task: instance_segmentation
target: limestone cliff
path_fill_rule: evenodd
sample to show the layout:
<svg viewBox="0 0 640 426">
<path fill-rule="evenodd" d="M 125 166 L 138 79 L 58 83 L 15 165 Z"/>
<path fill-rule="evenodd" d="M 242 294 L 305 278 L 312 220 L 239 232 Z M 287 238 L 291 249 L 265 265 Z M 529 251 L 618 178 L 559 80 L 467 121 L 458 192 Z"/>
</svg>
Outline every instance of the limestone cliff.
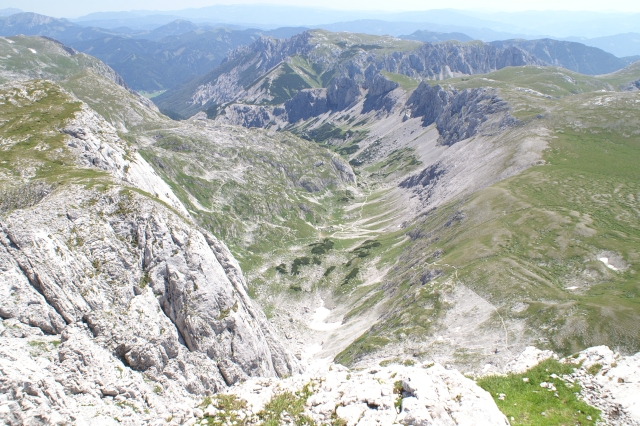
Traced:
<svg viewBox="0 0 640 426">
<path fill-rule="evenodd" d="M 241 270 L 226 246 L 212 235 L 198 228 L 170 188 L 139 155 L 120 138 L 114 128 L 85 104 L 79 104 L 72 118 L 46 129 L 47 136 L 55 138 L 36 146 L 13 142 L 14 151 L 20 146 L 22 156 L 36 158 L 44 150 L 46 161 L 33 161 L 35 176 L 23 175 L 29 182 L 51 168 L 47 161 L 73 160 L 74 181 L 60 176 L 58 183 L 22 183 L 3 174 L 3 183 L 12 201 L 22 192 L 30 194 L 26 203 L 5 203 L 0 221 L 0 316 L 3 320 L 1 350 L 15 353 L 18 360 L 30 344 L 47 349 L 50 341 L 59 355 L 46 366 L 33 366 L 27 393 L 37 399 L 22 407 L 19 417 L 3 419 L 10 424 L 30 423 L 37 418 L 57 419 L 65 424 L 75 418 L 71 407 L 91 401 L 95 415 L 104 404 L 100 399 L 130 392 L 132 404 L 164 414 L 165 407 L 193 395 L 216 392 L 250 376 L 288 376 L 301 370 L 298 363 L 279 342 L 262 312 L 250 300 Z M 22 107 L 45 102 L 56 94 L 75 102 L 53 83 L 24 82 L 4 87 L 3 97 Z M 22 401 L 26 383 L 14 376 L 15 366 L 3 368 L 0 390 L 11 399 Z M 125 386 L 113 373 L 117 369 L 131 383 Z M 48 150 L 53 141 L 63 141 L 59 148 Z M 40 395 L 59 395 L 37 402 Z"/>
</svg>

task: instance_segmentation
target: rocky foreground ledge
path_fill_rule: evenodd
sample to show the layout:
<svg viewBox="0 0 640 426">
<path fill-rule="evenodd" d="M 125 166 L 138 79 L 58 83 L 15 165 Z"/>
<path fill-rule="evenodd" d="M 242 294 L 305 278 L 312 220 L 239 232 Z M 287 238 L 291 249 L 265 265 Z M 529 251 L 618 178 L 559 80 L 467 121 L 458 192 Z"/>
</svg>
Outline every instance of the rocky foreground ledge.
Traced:
<svg viewBox="0 0 640 426">
<path fill-rule="evenodd" d="M 246 424 L 261 424 L 261 418 L 268 417 L 269 411 L 278 408 L 273 402 L 279 395 L 288 394 L 306 398 L 303 414 L 296 419 L 281 414 L 281 424 L 299 424 L 300 419 L 307 418 L 315 424 L 328 425 L 510 425 L 509 419 L 501 412 L 490 394 L 477 385 L 476 381 L 455 370 L 436 363 L 425 363 L 411 366 L 395 365 L 351 371 L 340 365 L 331 364 L 317 367 L 311 372 L 285 379 L 253 379 L 233 387 L 227 393 L 245 402 L 235 415 L 246 420 Z M 629 357 L 620 356 L 604 346 L 587 349 L 569 358 L 561 359 L 552 352 L 529 347 L 504 368 L 504 374 L 525 373 L 543 361 L 552 358 L 578 367 L 573 374 L 556 378 L 573 387 L 575 383 L 583 388 L 579 399 L 601 410 L 601 419 L 597 424 L 620 425 L 640 425 L 640 353 Z M 206 418 L 222 418 L 230 413 L 223 413 L 212 403 L 201 414 Z M 541 383 L 539 392 L 552 391 L 552 385 L 548 383 L 548 389 Z M 509 398 L 509 395 L 499 394 L 500 399 Z M 550 382 L 556 376 L 551 373 Z"/>
<path fill-rule="evenodd" d="M 136 371 L 117 361 L 92 342 L 79 327 L 69 327 L 59 336 L 45 336 L 37 329 L 12 320 L 0 321 L 0 421 L 7 425 L 46 424 L 136 425 L 141 424 L 164 425 L 224 424 L 395 425 L 510 425 L 510 420 L 499 409 L 493 397 L 472 379 L 453 369 L 437 364 L 376 366 L 356 371 L 334 364 L 316 364 L 307 368 L 307 372 L 286 378 L 253 378 L 237 384 L 225 392 L 201 398 L 182 391 L 178 388 L 161 388 Z M 559 362 L 579 366 L 573 374 L 555 378 L 572 386 L 578 383 L 582 388 L 581 399 L 602 411 L 600 424 L 623 425 L 640 425 L 640 355 L 623 357 L 602 346 L 588 349 Z M 548 358 L 559 358 L 553 352 L 529 348 L 506 366 L 504 373 L 523 373 Z M 552 373 L 548 384 L 541 383 L 540 392 L 553 392 Z M 498 398 L 507 400 L 512 396 L 501 394 Z"/>
</svg>

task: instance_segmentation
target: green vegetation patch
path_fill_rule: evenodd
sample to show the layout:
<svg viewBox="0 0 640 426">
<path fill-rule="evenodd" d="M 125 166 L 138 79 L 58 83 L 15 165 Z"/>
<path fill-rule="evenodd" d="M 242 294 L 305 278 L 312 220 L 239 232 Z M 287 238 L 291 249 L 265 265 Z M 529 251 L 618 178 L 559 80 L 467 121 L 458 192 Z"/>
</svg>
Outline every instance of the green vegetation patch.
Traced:
<svg viewBox="0 0 640 426">
<path fill-rule="evenodd" d="M 310 84 L 293 69 L 289 64 L 286 63 L 281 66 L 281 72 L 272 82 L 265 81 L 264 87 L 268 89 L 273 98 L 271 101 L 272 104 L 281 104 L 292 98 L 300 91 L 304 89 L 312 88 L 312 85 Z"/>
<path fill-rule="evenodd" d="M 362 313 L 368 310 L 383 300 L 384 296 L 384 291 L 378 291 L 373 294 L 367 298 L 360 304 L 349 311 L 343 318 L 343 322 L 345 322 L 352 318 L 357 316 Z"/>
<path fill-rule="evenodd" d="M 369 336 L 367 332 L 357 339 L 347 348 L 336 356 L 334 362 L 347 366 L 352 365 L 356 357 L 365 354 L 371 353 L 383 347 L 392 341 L 384 336 Z"/>
<path fill-rule="evenodd" d="M 391 73 L 386 71 L 382 71 L 381 74 L 390 80 L 399 84 L 405 91 L 409 92 L 415 90 L 420 84 L 421 80 L 415 79 L 401 74 Z"/>
<path fill-rule="evenodd" d="M 263 410 L 258 413 L 258 417 L 261 421 L 261 424 L 265 426 L 278 426 L 284 423 L 288 424 L 293 424 L 303 426 L 311 426 L 315 425 L 312 419 L 304 414 L 305 405 L 308 399 L 313 394 L 308 383 L 303 389 L 295 393 L 287 392 L 282 393 L 275 396 L 265 406 Z M 284 422 L 284 418 L 288 418 L 290 421 Z"/>
<path fill-rule="evenodd" d="M 358 257 L 362 258 L 370 256 L 372 250 L 381 246 L 382 245 L 379 241 L 375 240 L 367 240 L 351 252 Z"/>
<path fill-rule="evenodd" d="M 577 397 L 581 389 L 577 384 L 566 383 L 560 377 L 573 373 L 575 366 L 561 363 L 550 358 L 523 374 L 510 374 L 506 376 L 490 376 L 478 380 L 478 385 L 490 393 L 501 411 L 509 418 L 512 426 L 595 425 L 600 416 L 599 410 L 588 405 Z M 550 383 L 554 386 L 555 390 L 540 386 L 544 383 Z"/>
<path fill-rule="evenodd" d="M 310 258 L 305 256 L 306 257 L 301 257 L 294 259 L 293 264 L 292 262 L 291 273 L 293 275 L 299 275 L 300 273 L 300 268 L 303 266 L 307 266 L 311 264 L 311 260 Z"/>
<path fill-rule="evenodd" d="M 213 397 L 206 396 L 200 406 L 200 408 L 205 409 L 210 405 L 212 405 L 218 410 L 215 416 L 205 416 L 204 419 L 209 426 L 219 426 L 231 424 L 238 425 L 247 425 L 247 419 L 241 417 L 239 413 L 247 407 L 245 401 L 241 400 L 234 395 L 218 394 Z"/>
<path fill-rule="evenodd" d="M 78 168 L 75 157 L 68 149 L 66 143 L 68 136 L 61 131 L 67 122 L 73 118 L 81 109 L 81 103 L 73 100 L 56 84 L 45 81 L 29 81 L 0 89 L 0 130 L 2 155 L 0 157 L 0 186 L 8 186 L 27 178 L 31 181 L 37 181 L 43 187 L 71 182 L 81 182 L 88 184 L 97 178 L 106 177 L 106 173 L 95 169 Z M 37 185 L 23 194 L 30 199 L 37 199 L 36 193 L 40 193 Z M 20 200 L 15 200 L 11 203 L 17 206 L 22 205 Z M 23 205 L 28 205 L 28 200 L 23 200 Z M 8 181 L 2 180 L 9 177 Z"/>
<path fill-rule="evenodd" d="M 315 255 L 323 255 L 332 250 L 335 244 L 331 239 L 327 238 L 325 238 L 325 239 L 318 243 L 314 243 L 310 245 L 312 248 L 311 253 Z"/>
</svg>

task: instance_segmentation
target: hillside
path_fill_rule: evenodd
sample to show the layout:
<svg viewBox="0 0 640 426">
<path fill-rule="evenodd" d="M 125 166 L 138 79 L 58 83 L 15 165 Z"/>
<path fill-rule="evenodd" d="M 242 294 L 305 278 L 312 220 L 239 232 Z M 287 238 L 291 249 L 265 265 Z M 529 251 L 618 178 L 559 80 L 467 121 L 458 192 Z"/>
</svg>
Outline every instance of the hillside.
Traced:
<svg viewBox="0 0 640 426">
<path fill-rule="evenodd" d="M 383 353 L 391 359 L 413 353 L 455 361 L 466 367 L 502 363 L 522 345 L 534 343 L 566 354 L 599 342 L 636 351 L 639 336 L 631 324 L 638 319 L 634 302 L 602 323 L 602 312 L 634 299 L 634 276 L 609 272 L 615 269 L 632 271 L 630 246 L 608 239 L 611 219 L 595 220 L 604 213 L 585 201 L 561 207 L 551 185 L 543 189 L 549 208 L 529 182 L 567 181 L 559 176 L 583 166 L 555 161 L 548 157 L 558 149 L 570 149 L 567 157 L 595 163 L 589 146 L 574 144 L 575 131 L 592 132 L 573 123 L 589 123 L 594 132 L 605 132 L 614 117 L 633 117 L 633 95 L 614 92 L 623 82 L 635 81 L 634 67 L 603 77 L 592 77 L 553 67 L 509 67 L 483 75 L 470 75 L 420 83 L 420 76 L 388 72 L 384 60 L 380 74 L 354 66 L 357 60 L 336 64 L 337 74 L 323 88 L 324 71 L 302 60 L 308 57 L 322 58 L 322 50 L 313 47 L 313 32 L 310 39 L 276 45 L 262 41 L 264 57 L 249 48 L 241 51 L 214 74 L 224 85 L 212 84 L 202 91 L 202 105 L 223 104 L 207 111 L 217 122 L 291 131 L 349 158 L 358 180 L 358 191 L 348 196 L 342 219 L 327 223 L 328 214 L 316 215 L 320 205 L 311 209 L 311 217 L 323 217 L 315 238 L 306 239 L 309 248 L 293 253 L 287 244 L 270 245 L 256 263 L 256 246 L 250 247 L 251 261 L 242 265 L 257 284 L 258 300 L 277 309 L 271 300 L 285 288 L 299 289 L 300 306 L 308 306 L 310 296 L 320 291 L 333 312 L 327 322 L 343 321 L 321 353 L 341 351 L 336 360 L 351 364 L 379 358 Z M 634 191 L 630 160 L 637 150 L 632 140 L 620 135 L 634 135 L 635 120 L 616 121 L 607 139 L 620 137 L 620 151 L 607 150 L 626 171 L 627 180 L 613 179 Z M 306 84 L 282 92 L 288 101 L 272 97 L 278 87 L 274 71 L 286 66 Z M 587 191 L 586 200 L 597 196 L 599 189 L 579 183 L 566 191 Z M 472 308 L 477 326 L 456 331 Z M 633 222 L 621 222 L 626 240 L 636 239 Z M 588 182 L 608 181 L 605 164 Z M 586 105 L 598 105 L 607 96 L 607 115 Z M 444 44 L 438 45 L 481 49 L 483 44 Z M 343 68 L 353 71 L 353 79 L 346 77 L 336 78 Z M 241 75 L 249 83 L 243 88 L 234 79 Z M 324 260 L 311 250 L 332 254 Z M 395 62 L 392 69 L 412 72 Z M 268 74 L 252 66 L 258 62 Z M 522 226 L 530 219 L 539 225 Z M 528 244 L 541 246 L 531 253 Z M 267 293 L 259 286 L 271 283 Z M 572 241 L 571 249 L 561 241 Z M 336 48 L 334 57 L 344 54 Z M 290 53 L 284 62 L 282 52 Z"/>
<path fill-rule="evenodd" d="M 455 76 L 486 72 L 505 67 L 543 63 L 520 49 L 512 48 L 502 50 L 480 42 L 463 43 L 447 42 L 435 44 L 401 40 L 389 37 L 336 33 L 313 30 L 283 41 L 263 38 L 248 47 L 240 48 L 230 54 L 224 63 L 205 76 L 194 79 L 159 96 L 155 101 L 159 108 L 170 116 L 187 117 L 199 111 L 208 110 L 211 117 L 219 107 L 232 101 L 247 104 L 281 104 L 291 99 L 303 89 L 326 88 L 345 78 L 358 86 L 378 73 L 384 71 L 402 75 L 410 79 L 423 78 L 439 80 Z"/>
<path fill-rule="evenodd" d="M 425 423 L 434 419 L 443 424 L 560 424 L 569 417 L 585 424 L 635 421 L 640 343 L 637 270 L 640 266 L 638 91 L 634 89 L 640 77 L 637 64 L 600 77 L 547 66 L 516 46 L 504 50 L 480 42 L 427 44 L 388 37 L 310 31 L 284 41 L 261 37 L 252 46 L 238 48 L 213 73 L 158 96 L 158 105 L 190 118 L 174 122 L 128 87 L 114 70 L 92 57 L 42 37 L 0 37 L 0 110 L 3 158 L 0 169 L 0 320 L 1 418 L 15 425 L 42 418 L 57 422 L 250 424 Z"/>
<path fill-rule="evenodd" d="M 91 55 L 101 60 L 118 72 L 131 88 L 139 91 L 153 93 L 162 91 L 175 86 L 184 81 L 206 73 L 220 64 L 231 51 L 239 46 L 250 44 L 263 35 L 284 38 L 297 34 L 304 30 L 296 28 L 284 28 L 268 31 L 255 29 L 241 30 L 231 30 L 224 28 L 213 28 L 207 25 L 199 26 L 188 21 L 177 20 L 149 31 L 121 28 L 113 30 L 93 27 L 84 27 L 68 21 L 31 13 L 21 13 L 0 19 L 0 35 L 6 36 L 23 35 L 39 35 L 56 39 L 77 50 Z"/>
<path fill-rule="evenodd" d="M 565 68 L 569 70 L 583 74 L 594 75 L 607 74 L 621 69 L 627 66 L 628 62 L 622 58 L 618 58 L 612 54 L 595 47 L 590 47 L 583 44 L 572 42 L 547 39 L 540 40 L 515 40 L 495 41 L 490 43 L 499 48 L 503 49 L 507 47 L 517 47 L 527 51 L 533 55 L 544 61 L 548 64 Z"/>
</svg>

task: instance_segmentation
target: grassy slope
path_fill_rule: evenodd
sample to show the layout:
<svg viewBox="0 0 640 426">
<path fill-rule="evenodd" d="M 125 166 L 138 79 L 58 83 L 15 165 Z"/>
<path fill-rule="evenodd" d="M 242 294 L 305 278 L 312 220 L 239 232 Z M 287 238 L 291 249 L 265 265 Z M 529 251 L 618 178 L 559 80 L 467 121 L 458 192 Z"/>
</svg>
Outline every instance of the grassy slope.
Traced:
<svg viewBox="0 0 640 426">
<path fill-rule="evenodd" d="M 476 85 L 495 85 L 514 107 L 514 114 L 530 125 L 543 116 L 539 123 L 552 131 L 546 165 L 536 166 L 521 174 L 433 212 L 405 230 L 384 234 L 378 232 L 383 226 L 375 221 L 354 233 L 350 226 L 360 217 L 386 217 L 390 206 L 383 199 L 385 190 L 377 191 L 365 180 L 360 195 L 333 188 L 313 196 L 304 190 L 290 188 L 286 178 L 248 174 L 249 181 L 203 178 L 210 171 L 230 170 L 248 164 L 261 165 L 283 161 L 299 174 L 326 152 L 313 144 L 283 135 L 275 136 L 273 144 L 282 143 L 288 157 L 266 157 L 255 148 L 222 148 L 161 119 L 145 118 L 137 124 L 128 114 L 129 140 L 156 140 L 142 151 L 206 227 L 229 240 L 252 281 L 254 290 L 268 285 L 268 292 L 294 295 L 302 282 L 329 289 L 353 308 L 350 317 L 359 316 L 384 303 L 389 316 L 337 358 L 348 364 L 364 353 L 407 336 L 432 335 L 448 306 L 442 298 L 448 278 L 456 278 L 495 304 L 506 319 L 525 319 L 533 336 L 547 338 L 547 346 L 566 352 L 602 342 L 628 351 L 639 349 L 638 322 L 638 224 L 638 133 L 637 94 L 596 93 L 610 85 L 602 78 L 584 77 L 555 69 L 515 68 L 481 76 L 447 82 L 460 88 Z M 80 73 L 63 84 L 97 106 L 104 103 L 89 92 L 93 76 Z M 102 112 L 115 124 L 122 121 L 116 111 L 134 109 L 135 102 L 113 91 L 108 98 L 114 103 Z M 628 268 L 618 273 L 607 268 L 596 258 L 607 252 L 621 257 Z M 320 265 L 314 262 L 313 244 L 329 236 L 336 243 L 329 253 L 318 256 Z M 361 285 L 374 269 L 382 271 L 393 267 L 384 284 Z M 422 273 L 429 269 L 440 269 L 443 276 L 419 286 Z M 310 263 L 299 260 L 301 275 L 289 274 L 296 260 L 307 257 Z M 521 300 L 527 302 L 527 309 L 517 313 L 510 308 Z M 368 167 L 373 171 L 396 167 L 382 163 Z M 275 267 L 284 262 L 288 274 L 277 273 Z M 352 206 L 366 199 L 370 203 L 358 210 Z M 380 242 L 361 249 L 366 240 Z M 408 230 L 416 237 L 412 242 L 405 237 Z M 517 88 L 529 88 L 541 94 L 525 92 Z M 410 152 L 402 168 L 411 164 Z M 202 210 L 191 201 L 196 198 Z"/>
<path fill-rule="evenodd" d="M 41 182 L 51 185 L 62 185 L 68 183 L 89 183 L 105 174 L 95 170 L 76 168 L 74 156 L 66 150 L 65 141 L 66 136 L 58 131 L 70 119 L 80 110 L 80 103 L 75 101 L 56 84 L 44 81 L 32 81 L 13 85 L 8 85 L 0 88 L 0 132 L 2 136 L 0 163 L 0 187 L 5 190 L 32 182 Z"/>
<path fill-rule="evenodd" d="M 629 352 L 640 351 L 640 332 L 635 326 L 640 320 L 640 287 L 637 273 L 640 269 L 640 228 L 638 224 L 640 183 L 637 167 L 640 163 L 639 100 L 635 93 L 597 92 L 608 85 L 599 78 L 570 75 L 575 83 L 563 78 L 570 73 L 551 68 L 528 68 L 502 70 L 497 73 L 450 81 L 458 88 L 488 85 L 497 86 L 514 107 L 514 114 L 524 120 L 524 126 L 545 127 L 551 131 L 545 156 L 546 164 L 533 167 L 516 176 L 480 191 L 467 199 L 457 200 L 431 213 L 408 230 L 416 239 L 405 244 L 396 267 L 387 278 L 391 282 L 385 289 L 385 318 L 338 356 L 337 360 L 348 364 L 385 344 L 412 336 L 418 339 L 435 332 L 448 307 L 443 301 L 453 281 L 462 283 L 493 303 L 505 320 L 525 320 L 531 339 L 539 338 L 539 344 L 567 354 L 592 345 L 604 344 Z M 420 281 L 422 272 L 429 269 L 441 271 L 443 276 L 424 285 Z M 618 258 L 625 270 L 613 271 L 605 266 L 600 257 Z M 526 309 L 517 313 L 513 308 L 523 302 Z M 541 94 L 526 92 L 517 88 L 529 88 Z"/>
<path fill-rule="evenodd" d="M 246 89 L 266 93 L 270 104 L 280 104 L 292 98 L 301 89 L 328 87 L 335 73 L 335 69 L 362 52 L 370 54 L 387 54 L 396 51 L 409 51 L 421 46 L 420 42 L 401 40 L 386 36 L 377 36 L 362 34 L 333 33 L 321 30 L 312 30 L 313 37 L 310 42 L 314 47 L 308 56 L 294 56 L 266 72 L 260 72 L 254 65 L 239 74 L 240 85 Z M 244 62 L 255 60 L 257 55 L 249 53 L 233 61 L 225 63 L 203 76 L 197 77 L 156 97 L 154 101 L 160 109 L 177 118 L 189 117 L 199 111 L 203 106 L 189 104 L 192 95 L 200 85 L 215 81 L 218 77 Z M 204 108 L 212 115 L 216 114 L 218 105 L 207 104 Z M 261 98 L 260 104 L 266 102 Z M 245 98 L 244 102 L 252 102 Z"/>
<path fill-rule="evenodd" d="M 514 426 L 546 426 L 595 425 L 600 415 L 598 410 L 588 405 L 577 397 L 576 393 L 580 392 L 580 385 L 563 382 L 561 376 L 572 374 L 576 366 L 569 364 L 563 364 L 551 359 L 543 362 L 523 374 L 510 374 L 506 376 L 493 376 L 480 379 L 477 383 L 491 394 L 499 408 L 510 420 L 510 424 Z M 540 383 L 552 383 L 556 390 L 541 387 Z M 504 397 L 500 398 L 501 393 Z"/>
</svg>

